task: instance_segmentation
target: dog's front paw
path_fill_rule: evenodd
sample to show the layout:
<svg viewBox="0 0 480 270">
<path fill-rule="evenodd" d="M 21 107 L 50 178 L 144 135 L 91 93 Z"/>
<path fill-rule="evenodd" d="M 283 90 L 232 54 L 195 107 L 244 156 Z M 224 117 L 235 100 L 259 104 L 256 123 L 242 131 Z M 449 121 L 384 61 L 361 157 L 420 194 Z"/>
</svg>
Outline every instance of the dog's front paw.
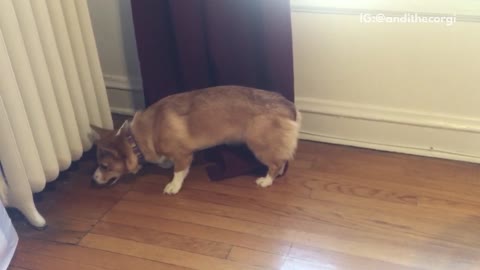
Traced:
<svg viewBox="0 0 480 270">
<path fill-rule="evenodd" d="M 177 182 L 174 182 L 172 181 L 165 186 L 164 190 L 164 194 L 166 194 L 173 195 L 178 193 L 182 186 L 182 185 Z"/>
<path fill-rule="evenodd" d="M 267 176 L 268 177 L 262 177 L 257 179 L 256 181 L 257 185 L 259 185 L 261 187 L 265 188 L 271 185 L 272 185 L 273 181 L 271 177 Z"/>
</svg>

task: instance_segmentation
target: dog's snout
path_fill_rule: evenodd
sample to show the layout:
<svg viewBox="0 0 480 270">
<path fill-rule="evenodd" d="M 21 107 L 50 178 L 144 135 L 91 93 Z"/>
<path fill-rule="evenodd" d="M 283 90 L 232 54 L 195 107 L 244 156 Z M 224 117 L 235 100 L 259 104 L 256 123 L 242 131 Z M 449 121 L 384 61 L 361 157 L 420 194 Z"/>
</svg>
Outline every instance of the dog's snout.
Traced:
<svg viewBox="0 0 480 270">
<path fill-rule="evenodd" d="M 113 177 L 111 178 L 107 181 L 103 183 L 101 181 L 99 182 L 95 176 L 91 179 L 90 183 L 90 187 L 95 188 L 99 188 L 103 187 L 110 186 L 114 185 L 119 179 L 119 177 Z"/>
</svg>

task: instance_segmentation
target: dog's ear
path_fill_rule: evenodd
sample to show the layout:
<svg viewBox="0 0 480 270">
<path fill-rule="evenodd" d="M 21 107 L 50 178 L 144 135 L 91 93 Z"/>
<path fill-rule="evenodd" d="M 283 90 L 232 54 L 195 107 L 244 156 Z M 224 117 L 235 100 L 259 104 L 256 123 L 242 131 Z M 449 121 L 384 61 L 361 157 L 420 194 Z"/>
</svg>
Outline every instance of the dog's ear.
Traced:
<svg viewBox="0 0 480 270">
<path fill-rule="evenodd" d="M 129 124 L 129 120 L 125 120 L 121 127 L 119 129 L 116 134 L 117 135 L 121 134 L 121 133 L 126 131 L 129 127 L 130 123 Z"/>
<path fill-rule="evenodd" d="M 90 125 L 90 126 L 92 130 L 91 135 L 94 141 L 97 141 L 103 138 L 104 138 L 113 132 L 114 131 L 98 127 L 94 125 Z"/>
<path fill-rule="evenodd" d="M 138 118 L 139 118 L 142 113 L 141 111 L 136 111 L 134 114 L 132 122 L 133 121 L 134 121 Z"/>
</svg>

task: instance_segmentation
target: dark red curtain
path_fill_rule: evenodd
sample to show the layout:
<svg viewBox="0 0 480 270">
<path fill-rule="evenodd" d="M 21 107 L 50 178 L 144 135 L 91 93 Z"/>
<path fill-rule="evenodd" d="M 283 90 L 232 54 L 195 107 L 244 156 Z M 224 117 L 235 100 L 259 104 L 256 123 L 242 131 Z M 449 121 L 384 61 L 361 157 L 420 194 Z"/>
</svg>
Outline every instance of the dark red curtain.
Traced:
<svg viewBox="0 0 480 270">
<path fill-rule="evenodd" d="M 138 52 L 140 62 L 146 105 L 149 105 L 166 96 L 176 93 L 212 86 L 233 84 L 253 87 L 278 92 L 293 101 L 293 65 L 290 8 L 288 0 L 132 0 L 132 8 Z M 234 176 L 250 172 L 260 166 L 250 154 L 239 148 L 220 147 L 207 154 L 219 166 L 208 169 L 210 177 L 215 180 Z"/>
</svg>

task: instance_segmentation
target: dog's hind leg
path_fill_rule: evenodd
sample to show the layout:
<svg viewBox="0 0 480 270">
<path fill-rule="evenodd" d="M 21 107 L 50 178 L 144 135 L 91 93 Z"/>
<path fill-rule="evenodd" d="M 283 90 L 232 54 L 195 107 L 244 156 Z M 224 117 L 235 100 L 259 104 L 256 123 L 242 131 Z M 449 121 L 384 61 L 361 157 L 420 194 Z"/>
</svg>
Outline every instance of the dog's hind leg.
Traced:
<svg viewBox="0 0 480 270">
<path fill-rule="evenodd" d="M 263 187 L 267 187 L 273 184 L 273 181 L 279 176 L 284 174 L 287 162 L 290 157 L 290 154 L 286 155 L 284 150 L 280 150 L 279 148 L 272 144 L 268 141 L 260 140 L 251 140 L 247 141 L 247 145 L 254 154 L 256 158 L 268 167 L 268 171 L 266 176 L 258 178 L 256 181 L 257 185 Z"/>
<path fill-rule="evenodd" d="M 177 194 L 180 190 L 183 184 L 185 178 L 188 174 L 191 162 L 193 157 L 192 154 L 190 154 L 180 157 L 174 158 L 174 175 L 172 180 L 166 185 L 164 189 L 164 193 L 170 195 Z"/>
<path fill-rule="evenodd" d="M 257 179 L 256 182 L 260 187 L 267 187 L 271 185 L 276 177 L 283 175 L 286 171 L 287 162 L 292 159 L 297 146 L 298 136 L 298 124 L 291 120 L 283 118 L 258 117 L 252 124 L 246 135 L 246 142 L 259 161 L 268 166 L 269 170 L 266 176 Z"/>
<path fill-rule="evenodd" d="M 283 169 L 282 166 L 279 166 L 274 163 L 270 163 L 272 164 L 268 165 L 269 169 L 267 174 L 265 177 L 261 177 L 256 180 L 257 185 L 261 186 L 262 187 L 267 187 L 273 184 L 273 180 L 278 176 L 279 176 L 282 169 Z"/>
<path fill-rule="evenodd" d="M 289 162 L 287 160 L 281 167 L 279 171 L 278 176 L 279 177 L 283 176 L 287 171 L 289 166 Z"/>
</svg>

